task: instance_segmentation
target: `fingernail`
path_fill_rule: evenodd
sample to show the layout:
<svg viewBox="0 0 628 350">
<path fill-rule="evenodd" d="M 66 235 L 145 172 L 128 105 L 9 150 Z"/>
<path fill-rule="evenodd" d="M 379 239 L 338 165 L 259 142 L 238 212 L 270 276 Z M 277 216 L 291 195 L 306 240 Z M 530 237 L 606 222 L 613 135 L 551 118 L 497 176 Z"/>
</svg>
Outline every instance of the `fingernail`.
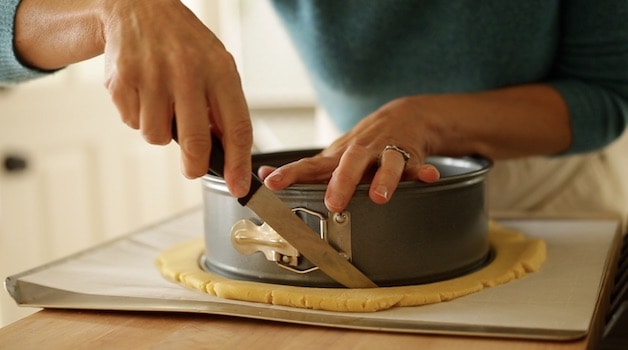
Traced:
<svg viewBox="0 0 628 350">
<path fill-rule="evenodd" d="M 388 199 L 388 189 L 386 186 L 382 185 L 377 185 L 374 191 L 376 195 L 378 195 L 385 199 Z"/>
<path fill-rule="evenodd" d="M 341 211 L 341 207 L 340 203 L 342 203 L 342 197 L 334 195 L 325 198 L 325 201 L 326 207 L 332 211 Z"/>
<path fill-rule="evenodd" d="M 283 176 L 281 172 L 276 171 L 272 173 L 268 176 L 266 180 L 268 181 L 275 182 L 280 182 L 283 178 Z"/>
</svg>

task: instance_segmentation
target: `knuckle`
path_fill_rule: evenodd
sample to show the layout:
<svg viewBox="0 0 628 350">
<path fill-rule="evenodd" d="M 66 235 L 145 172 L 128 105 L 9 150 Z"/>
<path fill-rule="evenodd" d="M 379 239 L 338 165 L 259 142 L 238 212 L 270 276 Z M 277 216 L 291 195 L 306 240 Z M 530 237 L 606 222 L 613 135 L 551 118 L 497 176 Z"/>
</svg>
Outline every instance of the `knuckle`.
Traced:
<svg viewBox="0 0 628 350">
<path fill-rule="evenodd" d="M 229 136 L 230 138 L 238 148 L 250 148 L 253 142 L 253 128 L 250 120 L 247 119 L 237 123 L 229 132 Z"/>
<path fill-rule="evenodd" d="M 115 83 L 114 86 L 110 86 L 109 90 L 110 96 L 113 102 L 117 107 L 121 108 L 125 106 L 128 99 L 127 100 L 128 95 L 128 91 L 119 87 L 115 86 Z"/>
<path fill-rule="evenodd" d="M 113 99 L 114 96 L 115 97 L 120 97 L 121 91 L 121 86 L 119 76 L 115 73 L 109 73 L 106 77 L 103 85 L 104 85 L 107 90 Z"/>
<path fill-rule="evenodd" d="M 114 59 L 115 69 L 119 75 L 125 79 L 129 79 L 133 80 L 141 76 L 140 72 L 140 68 L 142 68 L 143 64 L 141 64 L 141 58 L 134 54 L 120 54 Z"/>
<path fill-rule="evenodd" d="M 142 130 L 142 133 L 144 138 L 149 144 L 160 145 L 165 145 L 169 143 L 171 139 L 170 135 L 165 133 L 156 131 Z"/>
<path fill-rule="evenodd" d="M 336 168 L 332 173 L 332 180 L 336 183 L 349 186 L 352 188 L 358 185 L 362 176 L 355 176 L 347 171 L 340 168 Z"/>
<path fill-rule="evenodd" d="M 390 168 L 388 168 L 380 167 L 377 174 L 386 179 L 396 179 L 400 178 L 400 174 L 399 171 L 394 170 Z"/>
<path fill-rule="evenodd" d="M 133 129 L 138 130 L 140 127 L 139 121 L 135 118 L 127 117 L 129 116 L 121 112 L 121 118 L 124 123 L 128 126 Z"/>
<path fill-rule="evenodd" d="M 345 156 L 352 157 L 356 157 L 360 158 L 369 156 L 370 152 L 368 148 L 368 147 L 358 143 L 354 143 L 347 147 L 346 151 L 345 152 Z"/>
<path fill-rule="evenodd" d="M 218 53 L 213 55 L 212 60 L 215 64 L 213 65 L 216 67 L 220 67 L 220 69 L 211 72 L 213 80 L 216 82 L 214 83 L 220 85 L 228 81 L 234 82 L 239 84 L 241 83 L 240 78 L 235 60 L 229 52 L 225 51 L 222 51 Z"/>
<path fill-rule="evenodd" d="M 141 73 L 146 70 L 133 63 L 131 59 L 124 58 L 120 58 L 115 61 L 115 67 L 109 78 L 107 80 L 107 85 L 120 85 L 121 82 L 124 85 L 134 86 L 138 84 L 140 78 L 143 74 Z"/>
<path fill-rule="evenodd" d="M 218 50 L 214 50 L 212 54 L 212 61 L 217 63 L 217 66 L 222 67 L 221 71 L 237 71 L 235 60 L 232 54 L 227 51 L 223 49 Z"/>
<path fill-rule="evenodd" d="M 293 163 L 292 164 L 296 167 L 302 172 L 311 174 L 320 169 L 320 165 L 315 158 L 302 158 Z"/>
<path fill-rule="evenodd" d="M 211 142 L 208 134 L 195 134 L 187 135 L 179 141 L 180 146 L 183 152 L 190 156 L 194 158 L 203 156 L 207 153 L 211 146 Z"/>
<path fill-rule="evenodd" d="M 169 67 L 175 79 L 188 78 L 190 77 L 199 78 L 199 72 L 207 72 L 214 80 L 223 77 L 237 75 L 237 67 L 234 57 L 227 51 L 223 48 L 215 47 L 211 49 L 200 51 L 194 47 L 182 46 L 173 51 L 168 59 L 169 62 L 174 62 Z"/>
</svg>

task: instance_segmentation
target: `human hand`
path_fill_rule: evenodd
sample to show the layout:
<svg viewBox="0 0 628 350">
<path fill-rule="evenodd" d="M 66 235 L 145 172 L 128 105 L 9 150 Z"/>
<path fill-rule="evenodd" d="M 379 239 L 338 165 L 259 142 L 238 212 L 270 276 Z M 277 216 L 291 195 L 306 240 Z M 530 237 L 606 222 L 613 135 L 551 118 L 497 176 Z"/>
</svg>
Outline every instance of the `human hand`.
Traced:
<svg viewBox="0 0 628 350">
<path fill-rule="evenodd" d="M 277 168 L 262 166 L 258 172 L 267 187 L 273 190 L 280 190 L 296 183 L 319 183 L 328 182 L 324 205 L 332 212 L 341 212 L 346 208 L 358 184 L 362 182 L 370 182 L 369 197 L 374 203 L 383 204 L 390 200 L 401 180 L 415 180 L 427 182 L 437 181 L 441 176 L 434 166 L 424 163 L 425 158 L 430 154 L 431 142 L 436 137 L 429 120 L 413 98 L 404 98 L 390 102 L 360 122 L 349 132 L 338 139 L 316 156 L 299 160 Z M 394 145 L 402 150 L 396 150 L 390 147 L 385 151 L 387 145 Z M 410 158 L 404 159 L 404 151 Z"/>
<path fill-rule="evenodd" d="M 188 9 L 178 0 L 126 0 L 109 2 L 103 21 L 106 86 L 124 122 L 132 128 L 141 130 L 143 137 L 151 144 L 168 144 L 172 138 L 172 123 L 175 116 L 178 141 L 181 149 L 182 171 L 187 178 L 202 177 L 208 171 L 212 133 L 222 139 L 225 152 L 225 180 L 230 191 L 236 197 L 244 196 L 248 191 L 251 173 L 252 128 L 239 76 L 234 60 L 216 36 Z"/>
</svg>

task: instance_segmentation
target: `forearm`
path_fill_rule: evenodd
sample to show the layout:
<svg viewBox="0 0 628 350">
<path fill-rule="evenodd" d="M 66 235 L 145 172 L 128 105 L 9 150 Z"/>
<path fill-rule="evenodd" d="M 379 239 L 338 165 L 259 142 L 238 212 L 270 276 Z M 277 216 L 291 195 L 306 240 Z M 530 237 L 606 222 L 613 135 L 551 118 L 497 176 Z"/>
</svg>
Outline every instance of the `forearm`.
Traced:
<svg viewBox="0 0 628 350">
<path fill-rule="evenodd" d="M 14 45 L 18 57 L 27 65 L 44 70 L 55 69 L 96 56 L 102 53 L 104 48 L 104 40 L 102 32 L 103 5 L 104 1 L 95 0 L 83 1 L 59 0 L 55 1 L 43 0 L 22 0 L 16 12 Z"/>
<path fill-rule="evenodd" d="M 432 113 L 426 118 L 428 126 L 433 132 L 427 146 L 429 154 L 457 155 L 481 154 L 492 159 L 501 159 L 540 155 L 552 155 L 561 153 L 567 150 L 571 143 L 572 135 L 568 109 L 560 94 L 551 87 L 541 84 L 530 84 L 478 93 L 435 95 L 417 97 L 418 108 L 424 107 Z"/>
</svg>

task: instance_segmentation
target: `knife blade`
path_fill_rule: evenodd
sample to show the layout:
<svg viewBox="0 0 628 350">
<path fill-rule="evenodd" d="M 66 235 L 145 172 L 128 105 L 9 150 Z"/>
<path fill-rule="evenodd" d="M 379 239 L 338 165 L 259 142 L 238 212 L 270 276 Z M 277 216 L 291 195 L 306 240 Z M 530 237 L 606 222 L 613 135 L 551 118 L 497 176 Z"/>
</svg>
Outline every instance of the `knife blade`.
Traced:
<svg viewBox="0 0 628 350">
<path fill-rule="evenodd" d="M 373 288 L 378 286 L 337 251 L 323 240 L 307 224 L 294 214 L 290 208 L 270 190 L 266 187 L 260 179 L 253 172 L 249 193 L 243 197 L 237 199 L 240 205 L 247 206 L 314 265 L 335 281 L 348 288 Z M 220 177 L 224 177 L 224 150 L 220 139 L 212 134 L 212 144 L 209 173 Z M 173 124 L 173 138 L 177 141 L 176 128 Z"/>
<path fill-rule="evenodd" d="M 237 199 L 240 205 L 248 207 L 313 264 L 335 281 L 349 288 L 373 288 L 378 286 L 373 282 L 350 262 L 326 242 L 303 221 L 293 213 L 291 209 L 269 189 L 262 182 L 256 175 L 252 174 L 251 184 L 249 193 L 243 197 Z M 224 169 L 224 151 L 220 140 L 215 135 L 212 139 L 212 148 L 210 158 L 210 172 L 214 175 L 223 177 Z"/>
</svg>

